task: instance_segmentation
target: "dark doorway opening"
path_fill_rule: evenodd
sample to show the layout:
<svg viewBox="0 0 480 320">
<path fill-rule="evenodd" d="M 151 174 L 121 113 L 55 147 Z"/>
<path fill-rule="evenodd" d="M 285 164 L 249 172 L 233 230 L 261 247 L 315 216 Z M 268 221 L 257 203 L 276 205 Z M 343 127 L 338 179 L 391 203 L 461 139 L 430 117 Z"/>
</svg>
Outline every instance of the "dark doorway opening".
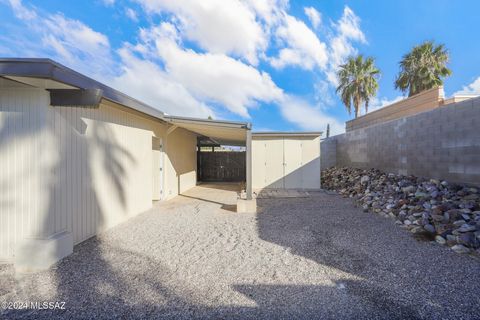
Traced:
<svg viewBox="0 0 480 320">
<path fill-rule="evenodd" d="M 246 153 L 244 147 L 228 146 L 202 142 L 199 141 L 197 148 L 197 180 L 200 182 L 244 182 L 246 178 Z"/>
</svg>

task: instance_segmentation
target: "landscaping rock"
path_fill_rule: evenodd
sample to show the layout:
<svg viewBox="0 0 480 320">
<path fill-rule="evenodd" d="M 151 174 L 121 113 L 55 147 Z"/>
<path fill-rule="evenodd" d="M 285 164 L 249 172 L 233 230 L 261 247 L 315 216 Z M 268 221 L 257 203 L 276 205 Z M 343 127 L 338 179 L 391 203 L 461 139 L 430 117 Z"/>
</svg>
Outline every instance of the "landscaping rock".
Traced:
<svg viewBox="0 0 480 320">
<path fill-rule="evenodd" d="M 425 224 L 424 227 L 424 228 L 427 232 L 434 233 L 436 232 L 435 227 L 433 225 L 429 224 Z"/>
<path fill-rule="evenodd" d="M 447 244 L 446 243 L 446 240 L 441 236 L 437 235 L 435 238 L 435 241 L 440 244 L 443 245 Z"/>
<path fill-rule="evenodd" d="M 471 250 L 468 248 L 462 245 L 454 245 L 451 249 L 457 253 L 462 254 L 470 253 Z"/>
<path fill-rule="evenodd" d="M 367 184 L 369 182 L 370 178 L 369 176 L 362 176 L 361 180 L 360 178 L 360 183 L 363 185 Z"/>
<path fill-rule="evenodd" d="M 411 176 L 388 174 L 375 169 L 337 168 L 332 168 L 322 171 L 322 184 L 325 189 L 336 191 L 345 197 L 353 199 L 365 212 L 373 212 L 385 217 L 390 217 L 396 219 L 398 223 L 414 234 L 427 232 L 433 236 L 438 243 L 452 246 L 452 250 L 457 252 L 470 251 L 480 249 L 480 194 L 478 189 L 463 185 L 432 179 L 427 179 Z"/>
</svg>

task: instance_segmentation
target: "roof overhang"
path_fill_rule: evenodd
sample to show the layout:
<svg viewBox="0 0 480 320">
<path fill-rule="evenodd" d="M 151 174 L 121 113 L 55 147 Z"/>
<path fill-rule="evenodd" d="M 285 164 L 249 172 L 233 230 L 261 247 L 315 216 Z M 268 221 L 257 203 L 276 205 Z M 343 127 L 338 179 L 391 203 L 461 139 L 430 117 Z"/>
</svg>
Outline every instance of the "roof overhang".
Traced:
<svg viewBox="0 0 480 320">
<path fill-rule="evenodd" d="M 49 59 L 27 58 L 0 58 L 0 76 L 29 86 L 55 90 L 67 89 L 88 90 L 90 89 L 101 90 L 102 98 L 140 112 L 158 119 L 163 120 L 164 113 L 123 93 L 116 90 Z M 85 101 L 84 97 L 89 95 L 92 97 L 91 92 L 77 95 L 80 102 Z M 56 103 L 73 103 L 74 97 L 70 97 L 68 101 L 63 102 L 57 99 Z M 60 94 L 59 96 L 67 96 Z"/>
<path fill-rule="evenodd" d="M 252 137 L 281 137 L 285 136 L 296 137 L 318 137 L 322 135 L 322 131 L 312 132 L 283 132 L 277 131 L 279 132 L 254 132 L 252 133 Z"/>
<path fill-rule="evenodd" d="M 196 133 L 201 136 L 207 138 L 209 142 L 215 142 L 219 145 L 245 146 L 247 137 L 247 131 L 251 130 L 251 124 L 246 122 L 227 121 L 202 119 L 184 117 L 166 116 L 163 118 L 169 123 Z"/>
</svg>

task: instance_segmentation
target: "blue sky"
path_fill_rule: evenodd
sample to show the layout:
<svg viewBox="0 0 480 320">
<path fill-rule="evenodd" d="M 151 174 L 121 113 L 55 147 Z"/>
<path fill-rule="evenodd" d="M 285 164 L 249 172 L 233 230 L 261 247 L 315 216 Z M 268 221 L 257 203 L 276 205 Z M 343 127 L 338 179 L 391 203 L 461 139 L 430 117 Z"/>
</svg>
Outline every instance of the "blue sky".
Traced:
<svg viewBox="0 0 480 320">
<path fill-rule="evenodd" d="M 450 52 L 453 75 L 444 82 L 446 95 L 480 92 L 480 43 L 477 39 L 479 1 L 415 0 L 389 1 L 373 0 L 339 1 L 327 0 L 305 1 L 265 0 L 148 0 L 38 1 L 0 0 L 0 57 L 48 57 L 99 80 L 170 114 L 247 121 L 252 122 L 256 130 L 323 130 L 329 122 L 333 132 L 342 132 L 345 120 L 351 119 L 335 93 L 337 67 L 349 56 L 360 53 L 374 57 L 382 73 L 379 92 L 373 103 L 373 110 L 401 98 L 401 92 L 394 89 L 393 82 L 398 71 L 398 60 L 413 46 L 427 40 L 444 43 Z"/>
</svg>

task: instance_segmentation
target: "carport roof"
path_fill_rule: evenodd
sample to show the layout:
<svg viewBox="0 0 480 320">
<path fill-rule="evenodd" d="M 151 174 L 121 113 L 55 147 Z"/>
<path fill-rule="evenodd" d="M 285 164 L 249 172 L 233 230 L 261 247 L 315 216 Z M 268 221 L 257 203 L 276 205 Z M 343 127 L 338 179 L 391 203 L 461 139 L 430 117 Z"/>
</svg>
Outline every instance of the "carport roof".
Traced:
<svg viewBox="0 0 480 320">
<path fill-rule="evenodd" d="M 246 122 L 215 120 L 191 118 L 185 117 L 169 116 L 165 115 L 164 119 L 172 124 L 194 132 L 202 136 L 207 137 L 221 145 L 233 145 L 244 146 L 246 143 L 247 135 L 247 131 L 251 129 L 251 124 Z"/>
</svg>

